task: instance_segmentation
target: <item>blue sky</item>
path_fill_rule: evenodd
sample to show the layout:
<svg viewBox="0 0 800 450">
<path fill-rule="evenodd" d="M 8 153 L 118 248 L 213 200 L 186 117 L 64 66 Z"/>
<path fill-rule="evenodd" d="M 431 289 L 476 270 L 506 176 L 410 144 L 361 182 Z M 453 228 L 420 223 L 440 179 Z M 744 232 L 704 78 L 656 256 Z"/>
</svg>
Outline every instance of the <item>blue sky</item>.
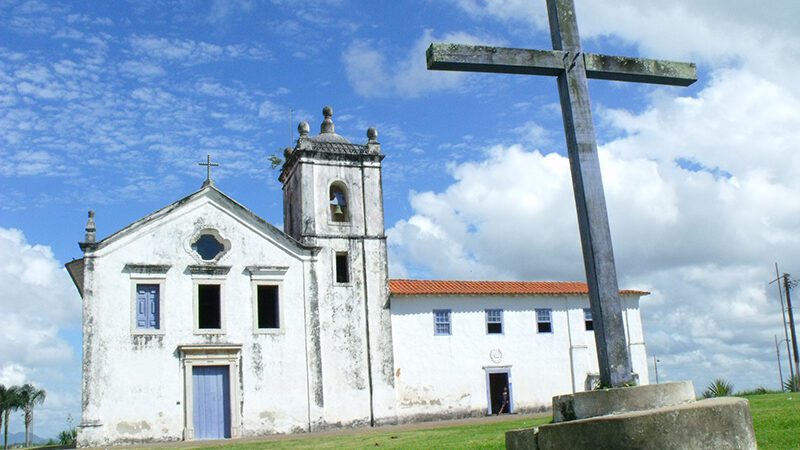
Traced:
<svg viewBox="0 0 800 450">
<path fill-rule="evenodd" d="M 48 389 L 48 399 L 37 416 L 36 434 L 53 435 L 67 426 L 66 416 L 79 417 L 80 301 L 61 265 L 78 256 L 88 209 L 95 209 L 99 236 L 105 236 L 199 188 L 206 173 L 198 164 L 209 154 L 222 165 L 213 172 L 218 187 L 277 226 L 282 226 L 282 191 L 267 157 L 281 154 L 302 119 L 318 130 L 323 105 L 333 105 L 337 133 L 363 143 L 367 127 L 376 126 L 384 153 L 384 188 L 391 275 L 397 277 L 480 279 L 584 279 L 555 80 L 542 77 L 426 72 L 423 52 L 432 40 L 548 49 L 550 45 L 544 1 L 463 0 L 372 2 L 310 0 L 80 3 L 13 0 L 0 5 L 0 279 L 10 294 L 0 299 L 0 383 L 33 382 Z M 700 80 L 688 89 L 592 81 L 590 87 L 621 287 L 652 290 L 642 305 L 648 351 L 658 356 L 660 379 L 692 379 L 699 388 L 720 375 L 732 380 L 736 388 L 778 387 L 773 335 L 783 333 L 774 284 L 774 262 L 800 275 L 798 156 L 794 147 L 800 136 L 800 90 L 794 81 L 800 65 L 800 34 L 791 20 L 800 14 L 797 2 L 778 0 L 769 9 L 744 0 L 675 1 L 578 0 L 577 15 L 586 51 L 696 61 Z"/>
</svg>

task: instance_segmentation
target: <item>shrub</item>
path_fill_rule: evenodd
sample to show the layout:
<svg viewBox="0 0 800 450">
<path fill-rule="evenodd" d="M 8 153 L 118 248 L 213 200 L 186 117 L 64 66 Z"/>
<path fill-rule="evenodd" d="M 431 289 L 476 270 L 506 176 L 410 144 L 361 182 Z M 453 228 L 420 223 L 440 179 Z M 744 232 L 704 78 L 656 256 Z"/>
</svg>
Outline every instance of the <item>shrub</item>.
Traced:
<svg viewBox="0 0 800 450">
<path fill-rule="evenodd" d="M 796 392 L 800 390 L 800 375 L 795 374 L 794 377 L 789 377 L 784 383 L 784 388 L 788 391 Z"/>
<path fill-rule="evenodd" d="M 74 428 L 61 431 L 59 435 L 59 441 L 61 445 L 70 447 L 74 447 L 76 443 L 77 433 L 77 428 Z"/>
<path fill-rule="evenodd" d="M 743 396 L 762 395 L 766 394 L 779 393 L 780 391 L 771 390 L 761 386 L 754 389 L 738 392 L 734 395 L 739 396 Z"/>
<path fill-rule="evenodd" d="M 722 378 L 718 378 L 709 385 L 703 393 L 703 397 L 706 398 L 720 397 L 731 396 L 733 393 L 733 384 Z"/>
</svg>

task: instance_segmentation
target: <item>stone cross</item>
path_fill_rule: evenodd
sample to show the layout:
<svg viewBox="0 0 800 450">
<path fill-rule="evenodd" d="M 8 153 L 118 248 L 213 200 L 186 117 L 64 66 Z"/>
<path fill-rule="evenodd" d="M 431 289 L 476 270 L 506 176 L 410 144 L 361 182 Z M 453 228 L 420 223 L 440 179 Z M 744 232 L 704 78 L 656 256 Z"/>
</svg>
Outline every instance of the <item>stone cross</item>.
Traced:
<svg viewBox="0 0 800 450">
<path fill-rule="evenodd" d="M 615 266 L 588 92 L 587 78 L 687 86 L 697 80 L 695 64 L 584 53 L 581 48 L 573 0 L 547 0 L 547 5 L 553 50 L 537 50 L 435 43 L 427 49 L 428 69 L 555 76 L 557 78 L 585 266 L 602 385 L 614 387 L 629 385 L 633 380 L 629 351 L 627 347 Z"/>
<path fill-rule="evenodd" d="M 206 166 L 207 170 L 207 177 L 202 186 L 204 187 L 209 185 L 213 185 L 213 182 L 211 178 L 211 167 L 218 167 L 220 163 L 212 163 L 210 158 L 210 154 L 207 154 L 207 160 L 204 164 L 203 162 L 197 164 L 202 166 Z"/>
</svg>

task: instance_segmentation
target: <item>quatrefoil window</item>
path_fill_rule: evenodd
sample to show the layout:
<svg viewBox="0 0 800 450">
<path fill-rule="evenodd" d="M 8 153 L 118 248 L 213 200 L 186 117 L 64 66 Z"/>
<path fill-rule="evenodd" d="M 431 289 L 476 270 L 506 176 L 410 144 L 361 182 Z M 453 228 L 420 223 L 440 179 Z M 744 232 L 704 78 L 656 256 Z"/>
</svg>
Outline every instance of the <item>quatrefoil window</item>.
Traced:
<svg viewBox="0 0 800 450">
<path fill-rule="evenodd" d="M 229 245 L 229 241 L 222 238 L 216 230 L 203 230 L 191 244 L 191 249 L 204 261 L 210 262 L 219 260 L 222 254 L 228 250 Z"/>
</svg>

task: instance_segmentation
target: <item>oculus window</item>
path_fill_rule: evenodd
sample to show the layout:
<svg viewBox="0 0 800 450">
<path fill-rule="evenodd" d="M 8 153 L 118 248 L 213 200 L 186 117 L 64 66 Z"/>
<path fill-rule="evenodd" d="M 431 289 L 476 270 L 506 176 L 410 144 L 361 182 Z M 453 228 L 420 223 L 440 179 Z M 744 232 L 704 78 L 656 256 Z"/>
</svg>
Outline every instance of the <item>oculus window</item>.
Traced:
<svg viewBox="0 0 800 450">
<path fill-rule="evenodd" d="M 219 258 L 226 249 L 224 243 L 220 241 L 216 233 L 206 232 L 202 232 L 191 245 L 191 249 L 199 255 L 202 260 L 207 261 L 213 261 Z"/>
</svg>

